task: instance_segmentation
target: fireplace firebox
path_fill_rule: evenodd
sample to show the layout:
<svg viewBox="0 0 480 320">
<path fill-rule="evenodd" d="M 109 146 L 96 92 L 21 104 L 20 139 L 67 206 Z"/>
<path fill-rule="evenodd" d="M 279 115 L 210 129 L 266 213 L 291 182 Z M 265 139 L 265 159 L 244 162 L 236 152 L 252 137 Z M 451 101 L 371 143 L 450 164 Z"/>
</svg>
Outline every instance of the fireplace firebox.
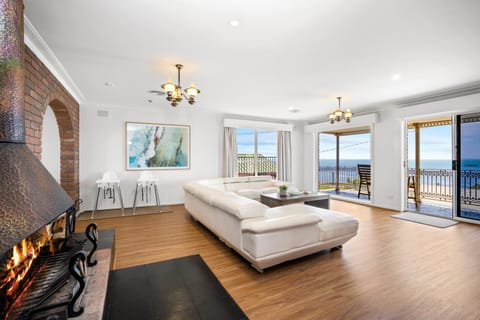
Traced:
<svg viewBox="0 0 480 320">
<path fill-rule="evenodd" d="M 0 319 L 38 319 L 37 314 L 48 315 L 64 312 L 64 318 L 77 316 L 83 313 L 83 307 L 77 305 L 78 299 L 81 295 L 85 286 L 86 268 L 95 264 L 90 260 L 96 248 L 96 242 L 98 238 L 96 224 L 92 223 L 87 227 L 86 238 L 73 233 L 75 225 L 76 208 L 73 206 L 58 219 L 30 235 L 0 257 Z M 92 243 L 90 253 L 85 252 L 85 245 L 88 238 Z"/>
</svg>

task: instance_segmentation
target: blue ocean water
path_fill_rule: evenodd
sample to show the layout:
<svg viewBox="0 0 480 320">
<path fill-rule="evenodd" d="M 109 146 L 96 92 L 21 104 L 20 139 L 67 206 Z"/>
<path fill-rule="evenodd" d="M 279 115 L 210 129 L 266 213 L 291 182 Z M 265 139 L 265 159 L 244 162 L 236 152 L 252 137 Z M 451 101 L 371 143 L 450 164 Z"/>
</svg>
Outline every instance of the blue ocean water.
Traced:
<svg viewBox="0 0 480 320">
<path fill-rule="evenodd" d="M 341 159 L 340 162 L 340 167 L 357 167 L 357 164 L 370 164 L 370 159 Z M 320 167 L 327 167 L 336 166 L 336 160 L 334 159 L 320 159 L 319 162 Z"/>
<path fill-rule="evenodd" d="M 480 159 L 467 159 L 462 161 L 460 169 L 463 178 L 459 181 L 461 186 L 471 187 L 477 185 L 477 178 L 480 174 Z M 345 159 L 340 161 L 339 183 L 347 183 L 353 181 L 358 177 L 357 168 L 357 164 L 370 164 L 370 159 Z M 452 164 L 451 160 L 421 160 L 420 169 L 435 169 L 446 170 L 446 174 L 441 182 L 444 185 L 449 186 L 453 183 L 452 168 Z M 332 183 L 335 181 L 336 171 L 336 161 L 333 159 L 321 159 L 319 162 L 319 170 L 318 175 L 320 183 Z M 422 182 L 423 183 L 429 184 L 438 182 L 429 181 L 427 176 L 421 176 Z M 414 169 L 414 161 L 409 159 L 409 169 Z"/>
<path fill-rule="evenodd" d="M 421 160 L 420 169 L 452 169 L 452 164 L 451 160 Z M 470 170 L 480 170 L 480 159 L 467 159 L 462 161 L 461 166 L 461 170 L 467 171 Z M 341 159 L 340 162 L 340 167 L 355 167 L 359 164 L 371 164 L 370 159 Z M 321 159 L 319 162 L 320 167 L 327 167 L 336 166 L 336 160 L 332 159 Z M 408 163 L 409 168 L 415 168 L 415 160 L 409 160 Z"/>
</svg>

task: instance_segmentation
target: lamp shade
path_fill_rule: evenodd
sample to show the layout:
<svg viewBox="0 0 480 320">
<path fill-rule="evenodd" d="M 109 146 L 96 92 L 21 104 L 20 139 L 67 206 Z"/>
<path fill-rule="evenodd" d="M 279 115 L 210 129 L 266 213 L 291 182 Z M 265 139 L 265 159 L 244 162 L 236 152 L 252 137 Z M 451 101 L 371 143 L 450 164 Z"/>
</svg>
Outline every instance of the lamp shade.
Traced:
<svg viewBox="0 0 480 320">
<path fill-rule="evenodd" d="M 166 83 L 161 86 L 161 88 L 165 90 L 168 93 L 174 92 L 176 88 L 176 86 L 173 82 L 171 78 L 169 78 Z"/>
<path fill-rule="evenodd" d="M 190 86 L 185 89 L 185 93 L 186 93 L 188 97 L 194 97 L 200 93 L 200 90 L 197 88 L 195 86 L 192 82 L 190 85 Z"/>
<path fill-rule="evenodd" d="M 350 109 L 347 108 L 344 115 L 345 119 L 350 119 L 352 116 L 353 115 Z"/>
</svg>

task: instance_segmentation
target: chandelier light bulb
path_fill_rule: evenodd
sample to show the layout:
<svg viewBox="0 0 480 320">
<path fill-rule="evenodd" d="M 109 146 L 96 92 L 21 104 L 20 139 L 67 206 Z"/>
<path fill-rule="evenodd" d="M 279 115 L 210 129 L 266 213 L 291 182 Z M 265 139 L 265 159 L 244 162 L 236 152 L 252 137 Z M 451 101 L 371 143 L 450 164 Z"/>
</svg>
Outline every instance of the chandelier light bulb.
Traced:
<svg viewBox="0 0 480 320">
<path fill-rule="evenodd" d="M 167 94 L 170 93 L 174 92 L 176 88 L 176 85 L 173 83 L 172 78 L 168 78 L 167 82 L 161 86 L 165 91 Z"/>
<path fill-rule="evenodd" d="M 200 92 L 195 86 L 193 82 L 192 82 L 189 87 L 188 86 L 185 90 L 185 94 L 186 93 L 188 97 L 194 97 L 200 93 Z"/>
<path fill-rule="evenodd" d="M 329 116 L 330 123 L 333 124 L 335 121 L 335 117 L 334 113 L 330 113 Z"/>
</svg>

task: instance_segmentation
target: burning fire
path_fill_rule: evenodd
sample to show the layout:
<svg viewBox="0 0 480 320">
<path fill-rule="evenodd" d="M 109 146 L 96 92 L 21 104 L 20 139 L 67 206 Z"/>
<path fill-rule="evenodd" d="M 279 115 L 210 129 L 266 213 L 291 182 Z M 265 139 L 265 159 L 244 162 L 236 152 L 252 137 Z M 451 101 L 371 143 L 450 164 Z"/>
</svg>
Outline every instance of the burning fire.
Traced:
<svg viewBox="0 0 480 320">
<path fill-rule="evenodd" d="M 6 265 L 6 276 L 0 279 L 0 290 L 5 288 L 7 295 L 13 294 L 19 286 L 21 281 L 25 278 L 33 263 L 40 253 L 42 247 L 48 245 L 51 253 L 53 254 L 53 244 L 51 240 L 50 232 L 49 228 L 44 228 L 43 230 L 23 240 L 12 249 L 12 254 Z"/>
</svg>

